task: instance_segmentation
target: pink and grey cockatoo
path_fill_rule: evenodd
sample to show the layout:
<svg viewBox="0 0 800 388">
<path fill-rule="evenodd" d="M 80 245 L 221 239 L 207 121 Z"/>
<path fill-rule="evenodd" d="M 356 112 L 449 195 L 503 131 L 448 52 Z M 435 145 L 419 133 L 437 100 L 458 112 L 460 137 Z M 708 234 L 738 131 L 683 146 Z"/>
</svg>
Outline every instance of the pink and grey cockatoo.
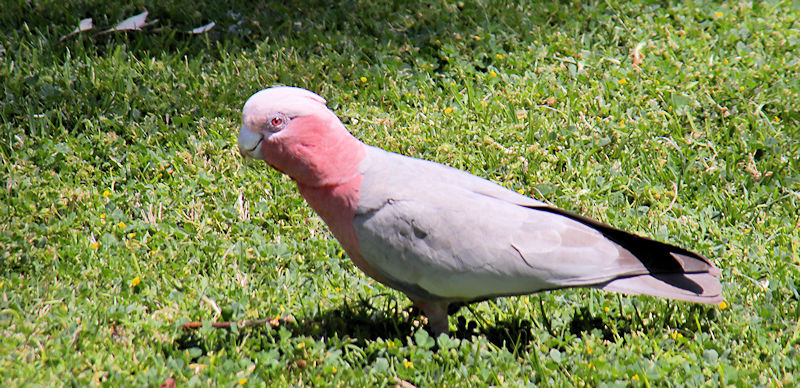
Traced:
<svg viewBox="0 0 800 388">
<path fill-rule="evenodd" d="M 405 156 L 366 145 L 350 134 L 322 97 L 307 90 L 291 87 L 273 87 L 253 94 L 244 105 L 238 143 L 242 156 L 262 160 L 295 181 L 300 193 L 328 226 L 357 267 L 374 279 L 407 295 L 425 313 L 435 333 L 448 332 L 448 311 L 464 304 L 501 296 L 510 296 L 571 287 L 590 287 L 630 294 L 642 294 L 707 304 L 721 303 L 720 271 L 705 257 L 682 248 L 635 235 L 545 204 L 463 171 L 432 162 Z"/>
</svg>

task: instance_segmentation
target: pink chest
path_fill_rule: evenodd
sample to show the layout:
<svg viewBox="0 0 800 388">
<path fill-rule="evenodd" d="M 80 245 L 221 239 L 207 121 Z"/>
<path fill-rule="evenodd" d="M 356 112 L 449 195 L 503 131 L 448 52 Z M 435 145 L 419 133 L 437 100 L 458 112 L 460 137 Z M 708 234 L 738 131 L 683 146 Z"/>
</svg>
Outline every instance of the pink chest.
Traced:
<svg viewBox="0 0 800 388">
<path fill-rule="evenodd" d="M 298 190 L 312 208 L 323 220 L 351 258 L 355 265 L 369 276 L 380 282 L 384 282 L 382 278 L 377 274 L 369 263 L 362 256 L 359 248 L 358 239 L 353 226 L 353 221 L 358 204 L 359 196 L 359 190 L 362 180 L 362 175 L 356 175 L 353 179 L 343 184 L 334 186 L 312 187 L 298 183 Z"/>
</svg>

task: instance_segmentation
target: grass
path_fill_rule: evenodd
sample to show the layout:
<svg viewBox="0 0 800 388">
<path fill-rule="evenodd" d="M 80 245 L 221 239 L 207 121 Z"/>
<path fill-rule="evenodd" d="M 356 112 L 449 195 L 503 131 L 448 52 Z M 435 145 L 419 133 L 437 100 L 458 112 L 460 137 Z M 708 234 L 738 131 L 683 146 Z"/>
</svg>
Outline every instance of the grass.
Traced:
<svg viewBox="0 0 800 388">
<path fill-rule="evenodd" d="M 652 386 L 678 385 L 791 386 L 800 383 L 800 128 L 800 8 L 796 2 L 514 1 L 310 1 L 285 7 L 278 2 L 71 2 L 16 0 L 4 5 L 0 31 L 0 176 L 6 188 L 0 194 L 0 375 L 4 385 L 159 385 L 172 378 L 181 386 L 391 385 L 406 382 L 419 386 L 485 385 Z M 286 178 L 259 163 L 244 163 L 235 150 L 240 108 L 251 93 L 277 83 L 304 87 L 322 94 L 352 132 L 368 144 L 461 168 L 532 196 L 620 227 L 703 252 L 723 269 L 725 304 L 716 308 L 587 290 L 566 290 L 479 303 L 451 318 L 452 336 L 432 339 L 404 297 L 360 274 Z M 57 42 L 87 16 L 103 29 L 146 9 L 158 23 L 141 31 L 100 35 L 85 33 Z M 212 330 L 211 321 L 271 318 L 271 325 Z M 198 37 L 179 32 L 215 21 L 214 30 Z M 201 329 L 186 333 L 180 326 L 187 321 L 204 321 Z"/>
</svg>

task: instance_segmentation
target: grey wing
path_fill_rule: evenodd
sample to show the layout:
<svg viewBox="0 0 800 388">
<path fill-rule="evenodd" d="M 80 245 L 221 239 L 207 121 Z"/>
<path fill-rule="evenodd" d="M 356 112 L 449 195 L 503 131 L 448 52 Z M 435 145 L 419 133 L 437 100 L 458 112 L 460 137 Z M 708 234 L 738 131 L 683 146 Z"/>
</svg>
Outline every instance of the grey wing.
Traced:
<svg viewBox="0 0 800 388">
<path fill-rule="evenodd" d="M 364 178 L 354 225 L 362 255 L 394 287 L 417 299 L 474 300 L 492 296 L 524 294 L 547 289 L 581 286 L 589 286 L 629 293 L 641 293 L 713 304 L 720 299 L 719 273 L 706 259 L 689 251 L 623 232 L 591 220 L 556 209 L 467 173 L 434 163 L 406 157 L 371 148 L 361 168 Z M 702 275 L 686 277 L 683 273 L 696 272 Z M 657 279 L 651 273 L 661 274 Z"/>
<path fill-rule="evenodd" d="M 453 184 L 450 177 L 427 179 L 424 173 L 407 176 L 395 169 L 396 174 L 382 175 L 379 180 L 366 174 L 354 223 L 362 256 L 395 287 L 413 297 L 464 300 L 470 300 L 488 296 L 523 294 L 548 289 L 604 283 L 619 276 L 647 273 L 647 269 L 627 252 L 595 230 L 569 218 L 523 206 L 482 193 L 493 190 L 508 191 L 498 186 L 476 191 L 474 187 Z"/>
</svg>

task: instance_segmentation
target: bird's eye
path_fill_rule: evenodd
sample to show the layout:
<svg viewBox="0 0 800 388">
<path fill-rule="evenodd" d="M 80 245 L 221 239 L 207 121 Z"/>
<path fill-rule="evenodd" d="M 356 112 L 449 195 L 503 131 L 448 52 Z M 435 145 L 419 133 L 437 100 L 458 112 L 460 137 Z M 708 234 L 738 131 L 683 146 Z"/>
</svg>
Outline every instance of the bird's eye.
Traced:
<svg viewBox="0 0 800 388">
<path fill-rule="evenodd" d="M 271 119 L 271 125 L 274 127 L 279 127 L 283 122 L 282 118 L 279 117 L 275 117 Z"/>
</svg>

